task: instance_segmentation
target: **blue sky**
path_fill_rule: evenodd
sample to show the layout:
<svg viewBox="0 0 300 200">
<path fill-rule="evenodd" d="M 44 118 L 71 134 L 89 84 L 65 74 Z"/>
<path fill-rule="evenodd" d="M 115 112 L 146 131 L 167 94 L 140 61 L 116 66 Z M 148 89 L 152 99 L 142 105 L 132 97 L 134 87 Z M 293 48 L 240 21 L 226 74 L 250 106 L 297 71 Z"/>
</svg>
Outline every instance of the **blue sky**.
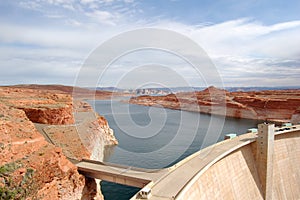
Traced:
<svg viewBox="0 0 300 200">
<path fill-rule="evenodd" d="M 217 1 L 203 0 L 159 0 L 155 1 L 137 0 L 35 0 L 30 1 L 20 0 L 11 1 L 0 0 L 0 64 L 1 74 L 0 85 L 33 83 L 44 84 L 74 84 L 77 74 L 90 53 L 105 41 L 120 33 L 138 28 L 152 27 L 173 30 L 190 38 L 203 48 L 214 63 L 222 78 L 225 86 L 299 86 L 300 70 L 300 1 L 256 0 L 241 1 L 235 0 L 221 0 Z M 172 56 L 148 51 L 137 53 L 119 60 L 111 70 L 100 85 L 107 86 L 114 85 L 130 67 L 141 65 L 144 61 L 139 59 L 143 57 L 148 60 L 155 57 L 156 62 L 172 65 L 176 71 L 186 77 L 192 86 L 203 86 L 203 82 L 192 76 L 189 68 Z M 134 81 L 127 86 L 134 87 Z M 172 86 L 178 86 L 175 82 Z"/>
</svg>

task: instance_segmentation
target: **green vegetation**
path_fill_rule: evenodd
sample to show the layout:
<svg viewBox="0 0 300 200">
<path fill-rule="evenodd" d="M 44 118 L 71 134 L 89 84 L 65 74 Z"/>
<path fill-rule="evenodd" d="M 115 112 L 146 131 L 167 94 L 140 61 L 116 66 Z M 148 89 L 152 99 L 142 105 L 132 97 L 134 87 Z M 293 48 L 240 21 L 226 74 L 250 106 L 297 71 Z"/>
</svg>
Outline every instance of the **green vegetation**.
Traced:
<svg viewBox="0 0 300 200">
<path fill-rule="evenodd" d="M 15 198 L 18 192 L 17 190 L 10 190 L 9 188 L 5 187 L 0 187 L 0 199 L 3 200 L 10 200 L 17 199 Z"/>
<path fill-rule="evenodd" d="M 13 172 L 20 167 L 21 167 L 21 165 L 15 162 L 11 162 L 2 166 L 0 166 L 0 177 L 4 178 L 4 187 L 0 187 L 0 199 L 6 200 L 15 199 L 16 196 L 18 192 L 16 189 L 11 189 L 12 186 L 13 188 L 13 183 L 9 174 Z"/>
<path fill-rule="evenodd" d="M 33 173 L 34 175 L 34 170 L 30 168 L 29 167 L 26 171 L 25 176 L 24 176 L 22 181 L 21 184 L 22 185 L 26 184 L 31 178 L 32 180 Z"/>
<path fill-rule="evenodd" d="M 21 182 L 19 183 L 14 182 L 12 173 L 16 170 L 23 166 L 22 165 L 20 161 L 16 162 L 12 162 L 7 164 L 0 167 L 0 177 L 3 182 L 2 185 L 5 185 L 0 187 L 0 200 L 12 200 L 14 199 L 19 200 L 28 199 L 28 197 L 32 196 L 36 190 L 36 186 L 33 181 L 33 176 L 35 171 L 33 169 L 29 168 L 26 169 L 26 172 Z"/>
<path fill-rule="evenodd" d="M 22 166 L 21 164 L 15 162 L 11 162 L 11 163 L 6 164 L 2 166 L 0 166 L 0 177 L 2 177 L 14 171 Z"/>
</svg>

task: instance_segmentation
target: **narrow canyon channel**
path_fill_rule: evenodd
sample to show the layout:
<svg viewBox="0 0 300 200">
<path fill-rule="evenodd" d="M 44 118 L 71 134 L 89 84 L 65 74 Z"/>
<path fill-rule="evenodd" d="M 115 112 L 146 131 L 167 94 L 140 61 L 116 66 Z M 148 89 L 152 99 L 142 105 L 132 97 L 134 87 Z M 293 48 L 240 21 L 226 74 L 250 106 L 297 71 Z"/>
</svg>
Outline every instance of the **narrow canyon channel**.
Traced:
<svg viewBox="0 0 300 200">
<path fill-rule="evenodd" d="M 105 150 L 104 161 L 114 163 L 131 166 L 154 169 L 167 167 L 172 165 L 201 149 L 219 141 L 223 140 L 225 135 L 229 133 L 243 134 L 250 128 L 256 127 L 259 121 L 243 119 L 227 118 L 222 117 L 162 108 L 141 106 L 124 103 L 117 100 L 110 101 L 104 100 L 98 100 L 96 101 L 89 101 L 96 111 L 107 119 L 109 125 L 114 131 L 115 136 L 119 142 L 118 146 L 108 148 Z M 102 181 L 101 186 L 102 192 L 106 199 L 111 200 L 128 200 L 140 189 Z M 222 130 L 214 132 L 215 125 L 217 129 Z"/>
</svg>

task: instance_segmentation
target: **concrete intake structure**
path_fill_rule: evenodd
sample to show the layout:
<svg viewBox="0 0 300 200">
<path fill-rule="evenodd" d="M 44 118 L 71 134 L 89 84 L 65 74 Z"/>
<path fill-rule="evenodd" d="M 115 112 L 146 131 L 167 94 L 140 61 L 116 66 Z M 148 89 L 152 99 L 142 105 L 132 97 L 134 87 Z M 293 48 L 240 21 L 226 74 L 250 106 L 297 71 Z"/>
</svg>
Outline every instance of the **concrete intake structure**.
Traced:
<svg viewBox="0 0 300 200">
<path fill-rule="evenodd" d="M 300 199 L 300 125 L 296 125 L 287 127 L 276 128 L 271 124 L 260 124 L 258 133 L 248 133 L 215 144 L 199 151 L 188 157 L 171 167 L 163 169 L 153 170 L 145 170 L 126 166 L 122 166 L 86 161 L 82 161 L 77 164 L 79 171 L 87 176 L 124 184 L 145 186 L 142 190 L 131 199 L 140 199 L 144 198 L 141 193 L 146 191 L 151 194 L 146 198 L 159 200 L 176 199 L 184 200 L 231 199 L 255 200 L 258 199 L 274 200 L 279 199 Z"/>
<path fill-rule="evenodd" d="M 257 169 L 261 184 L 263 196 L 265 200 L 271 200 L 272 198 L 273 173 L 273 164 L 274 142 L 274 124 L 269 125 L 267 124 L 260 124 L 258 125 L 257 144 L 257 150 L 256 157 Z"/>
</svg>

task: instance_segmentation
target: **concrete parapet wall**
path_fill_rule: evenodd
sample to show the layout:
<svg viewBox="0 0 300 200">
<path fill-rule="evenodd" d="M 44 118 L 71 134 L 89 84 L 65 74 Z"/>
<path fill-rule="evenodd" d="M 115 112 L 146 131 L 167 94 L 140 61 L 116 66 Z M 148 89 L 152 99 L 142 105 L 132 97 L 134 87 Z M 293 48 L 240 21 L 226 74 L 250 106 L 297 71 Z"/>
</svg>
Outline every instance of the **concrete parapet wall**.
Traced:
<svg viewBox="0 0 300 200">
<path fill-rule="evenodd" d="M 300 199 L 300 131 L 292 132 L 284 134 L 276 135 L 274 145 L 274 154 L 273 175 L 273 200 L 280 199 Z"/>
<path fill-rule="evenodd" d="M 259 165 L 256 159 L 257 145 L 255 141 L 240 148 L 225 156 L 202 173 L 195 181 L 186 188 L 184 194 L 180 195 L 179 199 L 199 200 L 200 199 L 206 200 L 207 199 L 247 199 L 251 200 L 264 199 L 264 194 L 262 184 L 259 177 L 258 168 Z M 298 130 L 275 135 L 273 164 L 272 191 L 272 199 L 300 199 L 300 131 Z"/>
</svg>

